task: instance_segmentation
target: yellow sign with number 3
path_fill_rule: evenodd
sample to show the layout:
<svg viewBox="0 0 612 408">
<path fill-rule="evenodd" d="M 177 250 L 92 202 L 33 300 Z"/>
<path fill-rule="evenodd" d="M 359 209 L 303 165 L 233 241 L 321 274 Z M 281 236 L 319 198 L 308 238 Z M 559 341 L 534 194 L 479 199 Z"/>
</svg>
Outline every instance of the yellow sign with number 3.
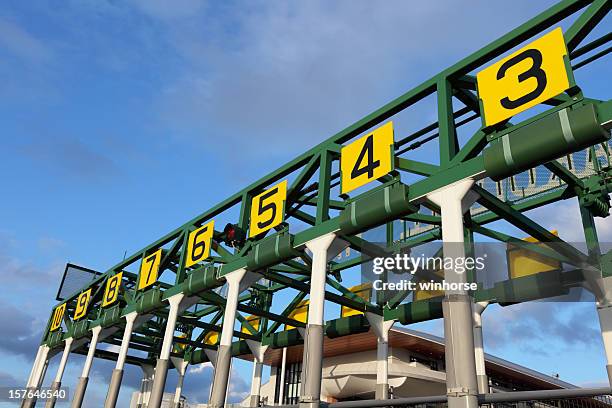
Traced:
<svg viewBox="0 0 612 408">
<path fill-rule="evenodd" d="M 144 289 L 150 286 L 156 282 L 158 277 L 159 268 L 161 260 L 162 252 L 161 248 L 142 259 L 140 269 L 138 286 L 137 289 L 139 290 Z"/>
<path fill-rule="evenodd" d="M 66 308 L 66 303 L 63 303 L 63 304 L 57 307 L 56 308 L 54 312 L 50 328 L 50 331 L 54 331 L 60 328 L 64 315 Z"/>
<path fill-rule="evenodd" d="M 102 308 L 112 304 L 117 300 L 121 283 L 122 275 L 123 272 L 119 272 L 119 273 L 109 278 L 106 283 L 105 291 L 102 304 Z"/>
<path fill-rule="evenodd" d="M 77 300 L 77 304 L 75 310 L 74 316 L 74 320 L 78 320 L 86 314 L 92 289 L 91 288 L 80 294 Z"/>
<path fill-rule="evenodd" d="M 280 183 L 258 195 L 253 198 L 251 204 L 249 237 L 253 237 L 274 227 L 283 222 L 284 218 L 284 206 L 287 196 L 287 181 L 285 180 Z"/>
<path fill-rule="evenodd" d="M 477 87 L 483 110 L 482 114 L 484 126 L 490 126 L 496 124 L 560 94 L 570 88 L 571 74 L 566 64 L 566 57 L 568 53 L 561 28 L 556 29 L 534 41 L 514 53 L 494 64 L 484 69 L 477 74 Z"/>
<path fill-rule="evenodd" d="M 210 254 L 210 248 L 214 231 L 214 221 L 210 221 L 210 222 L 189 233 L 187 246 L 187 250 L 185 263 L 185 267 L 190 267 L 208 258 Z"/>
<path fill-rule="evenodd" d="M 342 147 L 341 152 L 340 164 L 341 168 L 341 192 L 345 194 L 387 174 L 394 169 L 393 148 L 394 141 L 393 122 L 390 121 L 376 129 L 372 132 L 358 139 L 346 146 Z"/>
</svg>

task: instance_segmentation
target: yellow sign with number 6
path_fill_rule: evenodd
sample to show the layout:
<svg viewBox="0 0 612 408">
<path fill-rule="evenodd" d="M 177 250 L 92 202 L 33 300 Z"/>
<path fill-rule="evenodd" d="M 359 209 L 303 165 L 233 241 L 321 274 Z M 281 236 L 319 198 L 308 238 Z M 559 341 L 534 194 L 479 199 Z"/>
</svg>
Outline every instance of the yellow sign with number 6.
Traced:
<svg viewBox="0 0 612 408">
<path fill-rule="evenodd" d="M 341 192 L 345 194 L 387 174 L 394 169 L 393 148 L 394 141 L 393 122 L 390 121 L 376 129 L 372 132 L 358 139 L 346 146 L 342 147 L 341 152 L 340 164 L 341 168 Z"/>
<path fill-rule="evenodd" d="M 123 272 L 120 272 L 115 275 L 109 278 L 106 283 L 105 291 L 102 304 L 102 308 L 112 304 L 117 300 L 121 283 L 122 275 Z"/>
<path fill-rule="evenodd" d="M 50 331 L 54 331 L 60 328 L 64 315 L 66 308 L 66 303 L 64 303 L 56 308 L 54 312 L 50 328 Z"/>
<path fill-rule="evenodd" d="M 477 73 L 477 82 L 478 94 L 482 104 L 482 113 L 484 126 L 490 126 L 496 124 L 560 94 L 568 89 L 573 81 L 571 72 L 566 64 L 566 57 L 568 53 L 561 28 L 557 28 L 505 58 Z"/>
<path fill-rule="evenodd" d="M 189 233 L 187 247 L 185 267 L 190 267 L 208 258 L 210 254 L 210 248 L 214 231 L 214 221 L 210 221 L 210 222 Z"/>
<path fill-rule="evenodd" d="M 77 300 L 77 304 L 75 310 L 74 316 L 74 320 L 78 320 L 86 314 L 92 289 L 91 288 L 80 294 Z"/>
<path fill-rule="evenodd" d="M 258 195 L 253 198 L 251 204 L 249 237 L 253 237 L 274 227 L 283 222 L 284 218 L 284 206 L 287 196 L 287 181 L 285 180 L 280 183 Z"/>
<path fill-rule="evenodd" d="M 137 289 L 140 290 L 149 287 L 157 281 L 160 263 L 161 263 L 162 250 L 161 248 L 142 259 L 140 269 L 138 286 Z"/>
</svg>

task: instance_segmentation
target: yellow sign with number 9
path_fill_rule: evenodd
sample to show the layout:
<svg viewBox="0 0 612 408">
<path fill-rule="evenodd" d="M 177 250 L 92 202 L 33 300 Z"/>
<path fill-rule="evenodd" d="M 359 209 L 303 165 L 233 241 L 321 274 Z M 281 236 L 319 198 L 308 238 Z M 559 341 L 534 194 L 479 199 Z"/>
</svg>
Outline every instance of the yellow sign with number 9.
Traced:
<svg viewBox="0 0 612 408">
<path fill-rule="evenodd" d="M 54 312 L 51 324 L 50 331 L 54 331 L 60 328 L 66 308 L 66 303 L 64 303 L 56 308 Z"/>
<path fill-rule="evenodd" d="M 210 248 L 214 231 L 214 221 L 210 221 L 210 222 L 189 233 L 187 247 L 185 267 L 190 267 L 208 258 L 210 254 Z"/>
<path fill-rule="evenodd" d="M 162 252 L 161 248 L 142 259 L 141 264 L 139 276 L 138 289 L 139 290 L 149 287 L 157 281 Z"/>
<path fill-rule="evenodd" d="M 77 304 L 75 310 L 74 316 L 74 320 L 78 320 L 86 314 L 92 289 L 91 288 L 80 294 L 77 300 Z"/>
<path fill-rule="evenodd" d="M 287 196 L 287 181 L 285 180 L 280 183 L 258 195 L 253 198 L 251 204 L 249 237 L 253 237 L 274 227 L 283 222 L 284 218 L 284 206 Z"/>
<path fill-rule="evenodd" d="M 572 80 L 572 75 L 566 64 L 566 57 L 568 53 L 561 28 L 556 29 L 534 41 L 514 53 L 477 73 L 477 87 L 483 110 L 482 114 L 484 126 L 491 126 L 509 118 L 525 110 L 560 94 L 570 88 Z"/>
<path fill-rule="evenodd" d="M 394 133 L 393 132 L 393 122 L 390 121 L 376 129 L 372 132 L 358 139 L 346 146 L 342 147 L 341 152 L 340 164 L 341 170 L 341 193 L 347 193 L 385 175 L 393 170 L 394 163 L 393 156 Z"/>
<path fill-rule="evenodd" d="M 121 283 L 122 275 L 123 272 L 120 272 L 115 275 L 111 277 L 109 277 L 106 283 L 105 291 L 103 299 L 102 306 L 105 307 L 114 303 L 118 298 L 119 291 Z"/>
</svg>

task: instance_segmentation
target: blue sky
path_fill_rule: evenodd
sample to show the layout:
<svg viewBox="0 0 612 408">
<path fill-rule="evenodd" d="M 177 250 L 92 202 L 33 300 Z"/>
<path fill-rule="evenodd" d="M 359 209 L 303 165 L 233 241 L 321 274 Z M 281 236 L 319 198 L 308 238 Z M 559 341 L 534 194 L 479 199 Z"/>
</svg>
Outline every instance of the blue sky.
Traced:
<svg viewBox="0 0 612 408">
<path fill-rule="evenodd" d="M 0 342 L 0 383 L 23 385 L 64 266 L 67 261 L 102 270 L 154 240 L 454 62 L 490 42 L 551 5 L 552 1 L 476 2 L 441 1 L 431 2 L 262 2 L 161 1 L 44 0 L 33 2 L 5 1 L 0 8 L 0 126 L 0 165 L 3 193 L 0 203 L 0 322 L 4 332 Z M 593 304 L 561 305 L 541 303 L 485 312 L 485 339 L 489 352 L 580 385 L 603 384 L 607 375 Z M 567 240 L 580 240 L 575 202 L 558 203 L 555 211 L 535 211 L 533 217 L 558 229 Z M 575 75 L 593 97 L 609 98 L 611 83 L 597 79 L 609 73 L 602 62 Z M 99 406 L 112 365 L 97 363 L 85 406 Z M 211 376 L 208 367 L 187 376 L 188 389 L 201 396 Z M 248 390 L 250 367 L 236 363 L 241 372 L 234 377 L 234 398 Z M 83 359 L 71 357 L 64 383 L 73 387 Z M 612 240 L 610 220 L 601 220 L 602 239 Z M 132 369 L 127 384 L 134 386 L 140 374 Z M 439 333 L 439 321 L 423 326 Z M 431 112 L 420 112 L 419 121 L 433 117 Z M 576 327 L 588 335 L 575 337 Z M 127 398 L 131 389 L 126 387 L 121 398 Z M 51 382 L 52 365 L 45 383 Z"/>
</svg>

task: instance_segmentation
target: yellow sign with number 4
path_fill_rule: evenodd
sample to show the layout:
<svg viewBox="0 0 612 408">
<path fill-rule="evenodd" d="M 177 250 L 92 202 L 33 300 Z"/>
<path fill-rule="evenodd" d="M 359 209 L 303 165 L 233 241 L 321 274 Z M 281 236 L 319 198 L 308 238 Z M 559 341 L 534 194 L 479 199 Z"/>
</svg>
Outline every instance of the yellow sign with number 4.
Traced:
<svg viewBox="0 0 612 408">
<path fill-rule="evenodd" d="M 138 285 L 137 289 L 139 290 L 144 289 L 152 285 L 157 281 L 159 269 L 161 261 L 162 253 L 162 248 L 158 249 L 158 250 L 142 259 L 140 269 Z"/>
<path fill-rule="evenodd" d="M 92 289 L 91 288 L 80 294 L 77 300 L 77 304 L 75 310 L 74 316 L 74 320 L 77 320 L 81 318 L 86 314 Z"/>
<path fill-rule="evenodd" d="M 283 222 L 284 218 L 284 207 L 287 196 L 287 181 L 285 180 L 280 183 L 258 195 L 253 198 L 251 204 L 249 237 L 253 237 L 274 227 Z"/>
<path fill-rule="evenodd" d="M 210 222 L 189 233 L 187 245 L 187 250 L 185 263 L 185 267 L 190 267 L 208 258 L 210 254 L 210 250 L 214 229 L 214 221 L 210 221 Z"/>
<path fill-rule="evenodd" d="M 484 69 L 477 74 L 477 82 L 478 94 L 482 104 L 482 113 L 484 126 L 490 126 L 496 124 L 560 94 L 568 89 L 573 81 L 571 72 L 566 64 L 567 49 L 561 28 L 557 28 L 551 32 L 543 36 L 498 62 Z"/>
<path fill-rule="evenodd" d="M 385 175 L 393 170 L 394 163 L 393 146 L 394 142 L 393 123 L 391 121 L 376 129 L 372 132 L 360 138 L 346 146 L 342 147 L 341 152 L 340 164 L 341 168 L 341 193 L 347 193 Z"/>
</svg>

